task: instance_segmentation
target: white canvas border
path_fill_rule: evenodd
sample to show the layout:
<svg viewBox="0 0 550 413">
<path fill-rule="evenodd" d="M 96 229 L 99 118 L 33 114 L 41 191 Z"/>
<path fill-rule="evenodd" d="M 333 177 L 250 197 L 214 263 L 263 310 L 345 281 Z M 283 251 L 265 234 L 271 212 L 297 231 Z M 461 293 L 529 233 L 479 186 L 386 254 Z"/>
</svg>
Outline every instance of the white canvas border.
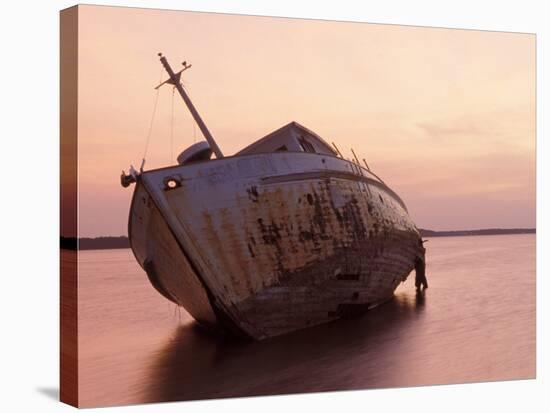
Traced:
<svg viewBox="0 0 550 413">
<path fill-rule="evenodd" d="M 2 402 L 5 411 L 63 411 L 71 409 L 50 397 L 58 386 L 58 206 L 59 152 L 58 103 L 58 11 L 75 3 L 64 1 L 4 3 L 2 13 L 2 69 L 3 155 L 0 164 L 4 179 L 2 210 L 5 222 L 2 240 L 3 280 L 1 312 L 3 324 L 2 363 Z M 548 193 L 542 186 L 548 175 L 548 164 L 542 160 L 548 156 L 548 144 L 543 141 L 543 96 L 548 96 L 548 83 L 543 80 L 544 67 L 548 68 L 548 57 L 544 45 L 550 36 L 543 2 L 531 1 L 389 1 L 372 3 L 353 1 L 321 2 L 274 0 L 259 2 L 236 0 L 232 2 L 156 0 L 144 1 L 104 1 L 100 4 L 309 18 L 537 33 L 537 133 L 537 298 L 537 380 L 413 388 L 376 390 L 199 402 L 173 403 L 124 407 L 124 411 L 162 412 L 166 411 L 207 412 L 220 410 L 244 412 L 248 411 L 277 412 L 290 409 L 299 411 L 388 410 L 463 412 L 467 410 L 516 411 L 541 411 L 549 399 L 543 388 L 548 385 L 548 360 L 543 350 L 547 342 L 548 328 L 543 328 L 543 320 L 547 320 L 548 306 L 543 297 L 547 284 L 543 276 L 548 273 L 547 240 L 548 220 L 542 212 L 549 210 Z"/>
</svg>

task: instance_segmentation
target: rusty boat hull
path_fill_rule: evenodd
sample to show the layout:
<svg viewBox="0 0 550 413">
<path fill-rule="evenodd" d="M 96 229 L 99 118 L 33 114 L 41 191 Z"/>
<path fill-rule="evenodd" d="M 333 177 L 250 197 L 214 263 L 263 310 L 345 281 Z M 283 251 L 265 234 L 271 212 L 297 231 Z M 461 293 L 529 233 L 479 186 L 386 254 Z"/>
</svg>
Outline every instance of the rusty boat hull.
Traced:
<svg viewBox="0 0 550 413">
<path fill-rule="evenodd" d="M 129 235 L 132 250 L 155 288 L 166 297 L 184 308 L 201 324 L 257 339 L 262 339 L 361 313 L 391 298 L 397 286 L 407 278 L 421 249 L 420 235 L 400 197 L 367 169 L 337 156 L 304 152 L 272 152 L 236 156 L 146 171 L 139 176 L 134 192 L 129 219 Z"/>
</svg>

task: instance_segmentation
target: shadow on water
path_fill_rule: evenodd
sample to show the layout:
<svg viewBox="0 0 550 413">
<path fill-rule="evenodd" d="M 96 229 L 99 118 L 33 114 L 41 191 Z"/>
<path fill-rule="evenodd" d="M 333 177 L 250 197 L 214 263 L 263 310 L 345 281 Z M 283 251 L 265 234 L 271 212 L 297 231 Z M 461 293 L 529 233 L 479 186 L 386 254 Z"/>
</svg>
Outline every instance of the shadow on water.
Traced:
<svg viewBox="0 0 550 413">
<path fill-rule="evenodd" d="M 179 327 L 166 345 L 161 349 L 150 367 L 147 387 L 144 402 L 187 400 L 228 397 L 238 397 L 371 388 L 378 387 L 389 379 L 383 375 L 395 374 L 385 367 L 392 364 L 396 353 L 406 348 L 409 334 L 421 320 L 426 300 L 424 293 L 416 294 L 402 293 L 396 295 L 391 301 L 372 310 L 360 318 L 341 320 L 259 342 L 242 342 L 209 334 L 194 324 Z"/>
</svg>

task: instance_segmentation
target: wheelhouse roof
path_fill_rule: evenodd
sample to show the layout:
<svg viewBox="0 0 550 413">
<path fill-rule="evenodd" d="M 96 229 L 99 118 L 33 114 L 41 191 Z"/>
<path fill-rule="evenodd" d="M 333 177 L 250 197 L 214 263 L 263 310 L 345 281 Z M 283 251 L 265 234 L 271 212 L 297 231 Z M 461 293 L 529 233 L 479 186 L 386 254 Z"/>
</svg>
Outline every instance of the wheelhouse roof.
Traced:
<svg viewBox="0 0 550 413">
<path fill-rule="evenodd" d="M 309 137 L 317 141 L 329 151 L 336 156 L 337 154 L 335 150 L 322 138 L 314 132 L 302 125 L 295 121 L 289 123 L 272 132 L 256 141 L 239 151 L 236 155 L 239 155 L 247 153 L 253 152 L 254 148 L 261 145 L 266 142 L 276 137 L 281 136 L 284 132 L 288 131 L 289 132 L 293 130 L 301 132 L 305 134 Z"/>
</svg>

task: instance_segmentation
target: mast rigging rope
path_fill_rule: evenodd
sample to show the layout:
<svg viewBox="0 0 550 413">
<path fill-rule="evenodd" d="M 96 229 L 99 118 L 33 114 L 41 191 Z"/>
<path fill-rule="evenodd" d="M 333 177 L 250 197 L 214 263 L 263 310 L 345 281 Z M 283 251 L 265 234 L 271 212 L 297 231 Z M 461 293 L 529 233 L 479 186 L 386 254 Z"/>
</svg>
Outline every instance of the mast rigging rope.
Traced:
<svg viewBox="0 0 550 413">
<path fill-rule="evenodd" d="M 147 136 L 146 138 L 145 147 L 142 159 L 142 166 L 144 165 L 146 156 L 148 151 L 149 144 L 152 132 L 153 125 L 156 112 L 160 88 L 155 90 L 157 91 L 156 92 L 154 102 L 153 109 L 151 117 Z M 159 77 L 159 84 L 162 80 L 162 68 L 161 66 Z"/>
<path fill-rule="evenodd" d="M 175 86 L 172 90 L 171 107 L 171 115 L 170 136 L 170 162 L 174 162 L 173 151 L 173 142 L 174 122 L 174 100 Z"/>
</svg>

